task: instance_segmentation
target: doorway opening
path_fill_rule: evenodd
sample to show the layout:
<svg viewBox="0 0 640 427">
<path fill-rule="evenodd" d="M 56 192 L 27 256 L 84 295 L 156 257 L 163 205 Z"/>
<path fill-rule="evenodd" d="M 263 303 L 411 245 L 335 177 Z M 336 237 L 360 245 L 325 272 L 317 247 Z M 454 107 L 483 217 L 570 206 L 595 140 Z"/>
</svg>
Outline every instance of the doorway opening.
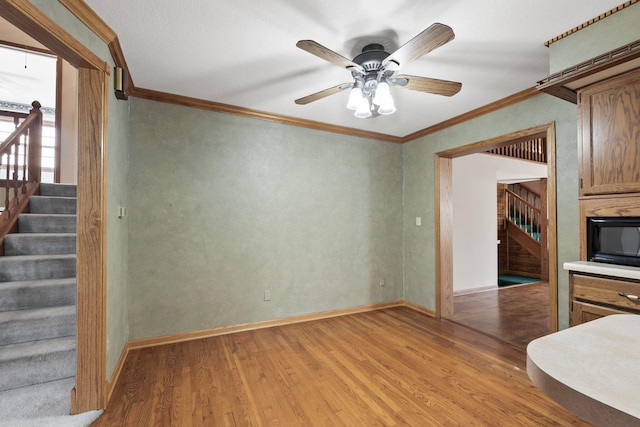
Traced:
<svg viewBox="0 0 640 427">
<path fill-rule="evenodd" d="M 91 51 L 67 32 L 35 6 L 28 2 L 5 2 L 0 10 L 0 16 L 10 24 L 34 39 L 77 70 L 77 94 L 74 101 L 77 113 L 74 129 L 77 139 L 77 239 L 76 244 L 77 252 L 76 267 L 77 297 L 76 349 L 77 365 L 75 387 L 71 394 L 71 413 L 77 413 L 104 407 L 106 386 L 106 302 L 104 296 L 106 292 L 106 274 L 104 261 L 106 256 L 106 199 L 105 195 L 106 185 L 106 124 L 110 65 Z"/>
<path fill-rule="evenodd" d="M 453 318 L 455 313 L 454 282 L 454 227 L 459 227 L 454 222 L 453 159 L 504 148 L 525 141 L 544 138 L 546 142 L 547 160 L 546 196 L 545 217 L 546 223 L 539 227 L 546 240 L 545 250 L 548 255 L 544 257 L 542 270 L 548 281 L 544 282 L 543 290 L 545 307 L 536 307 L 548 311 L 548 332 L 557 331 L 558 325 L 557 293 L 556 188 L 555 149 L 555 130 L 554 123 L 542 125 L 465 146 L 441 152 L 436 154 L 436 175 L 437 179 L 436 204 L 436 229 L 437 251 L 436 274 L 436 316 L 446 318 Z M 509 293 L 515 293 L 519 286 L 510 286 Z M 497 251 L 494 251 L 496 255 L 495 264 L 489 266 L 497 271 Z M 524 306 L 518 309 L 523 316 L 527 314 Z M 493 228 L 493 245 L 497 236 Z M 499 292 L 493 289 L 489 292 Z"/>
</svg>

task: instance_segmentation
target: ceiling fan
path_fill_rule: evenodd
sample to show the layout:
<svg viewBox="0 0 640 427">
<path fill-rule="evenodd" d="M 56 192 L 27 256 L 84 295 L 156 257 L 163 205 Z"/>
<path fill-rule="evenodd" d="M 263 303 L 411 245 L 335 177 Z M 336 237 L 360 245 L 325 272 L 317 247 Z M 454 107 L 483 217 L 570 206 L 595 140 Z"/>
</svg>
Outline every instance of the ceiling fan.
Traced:
<svg viewBox="0 0 640 427">
<path fill-rule="evenodd" d="M 385 51 L 381 44 L 374 43 L 364 46 L 361 53 L 351 60 L 327 48 L 312 40 L 299 40 L 296 46 L 326 61 L 345 68 L 351 72 L 354 81 L 344 83 L 295 100 L 295 104 L 304 105 L 351 88 L 347 109 L 355 110 L 355 116 L 361 118 L 392 114 L 396 110 L 390 90 L 391 85 L 407 89 L 446 96 L 452 96 L 460 91 L 462 84 L 458 82 L 401 74 L 397 74 L 400 67 L 453 40 L 455 36 L 453 30 L 447 25 L 434 23 L 391 54 Z"/>
</svg>

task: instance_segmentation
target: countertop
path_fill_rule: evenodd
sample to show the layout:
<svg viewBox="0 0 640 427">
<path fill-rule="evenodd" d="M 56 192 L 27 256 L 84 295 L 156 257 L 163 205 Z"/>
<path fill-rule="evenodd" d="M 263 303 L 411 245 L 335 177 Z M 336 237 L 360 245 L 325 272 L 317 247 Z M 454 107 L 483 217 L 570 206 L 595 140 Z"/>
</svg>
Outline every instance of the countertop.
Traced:
<svg viewBox="0 0 640 427">
<path fill-rule="evenodd" d="M 598 426 L 640 426 L 640 315 L 628 314 L 617 314 L 604 317 L 539 338 L 531 342 L 527 348 L 527 373 L 535 385 L 555 401 L 584 419 Z"/>
<path fill-rule="evenodd" d="M 596 262 L 584 261 L 576 261 L 572 262 L 566 262 L 563 264 L 563 268 L 570 271 L 594 274 L 606 276 L 616 277 L 624 279 L 629 279 L 640 280 L 640 268 L 638 267 L 626 266 Z"/>
</svg>

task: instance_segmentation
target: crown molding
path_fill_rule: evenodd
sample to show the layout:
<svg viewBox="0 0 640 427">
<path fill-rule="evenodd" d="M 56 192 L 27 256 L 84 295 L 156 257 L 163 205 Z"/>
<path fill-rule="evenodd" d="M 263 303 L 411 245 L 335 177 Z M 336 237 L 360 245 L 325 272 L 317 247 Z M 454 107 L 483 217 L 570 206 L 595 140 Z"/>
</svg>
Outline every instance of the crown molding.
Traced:
<svg viewBox="0 0 640 427">
<path fill-rule="evenodd" d="M 542 94 L 534 87 L 527 89 L 484 106 L 435 125 L 402 137 L 334 125 L 256 110 L 195 98 L 158 91 L 136 87 L 130 95 L 139 98 L 168 103 L 246 117 L 330 132 L 400 144 L 405 143 L 492 112 Z"/>
<path fill-rule="evenodd" d="M 116 66 L 124 69 L 128 71 L 128 66 L 118 39 L 117 35 L 114 30 L 110 28 L 102 18 L 82 0 L 57 0 L 83 23 L 108 46 L 111 55 Z M 129 72 L 129 92 L 134 88 L 133 80 Z"/>
<path fill-rule="evenodd" d="M 416 139 L 445 129 L 490 113 L 495 111 L 523 101 L 541 94 L 533 87 L 532 87 L 476 109 L 429 127 L 413 133 L 402 138 L 402 144 Z"/>
<path fill-rule="evenodd" d="M 115 32 L 82 0 L 57 0 L 81 21 L 103 41 L 108 44 L 117 37 Z"/>
<path fill-rule="evenodd" d="M 195 98 L 147 89 L 136 87 L 130 94 L 131 96 L 166 103 L 174 104 L 206 110 L 241 116 L 295 126 L 348 135 L 352 136 L 397 143 L 402 143 L 402 138 L 390 135 L 323 123 L 315 121 L 303 119 L 256 110 Z"/>
</svg>

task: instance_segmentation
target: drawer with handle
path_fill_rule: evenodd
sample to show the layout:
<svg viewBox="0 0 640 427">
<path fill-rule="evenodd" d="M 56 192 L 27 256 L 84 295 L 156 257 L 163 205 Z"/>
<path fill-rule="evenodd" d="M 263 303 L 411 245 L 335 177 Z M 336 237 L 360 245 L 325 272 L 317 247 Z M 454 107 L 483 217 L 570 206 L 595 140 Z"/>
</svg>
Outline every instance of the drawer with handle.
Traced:
<svg viewBox="0 0 640 427">
<path fill-rule="evenodd" d="M 619 308 L 624 310 L 640 312 L 640 283 L 614 279 L 574 274 L 571 276 L 572 286 L 572 297 L 574 300 L 583 301 Z"/>
</svg>

